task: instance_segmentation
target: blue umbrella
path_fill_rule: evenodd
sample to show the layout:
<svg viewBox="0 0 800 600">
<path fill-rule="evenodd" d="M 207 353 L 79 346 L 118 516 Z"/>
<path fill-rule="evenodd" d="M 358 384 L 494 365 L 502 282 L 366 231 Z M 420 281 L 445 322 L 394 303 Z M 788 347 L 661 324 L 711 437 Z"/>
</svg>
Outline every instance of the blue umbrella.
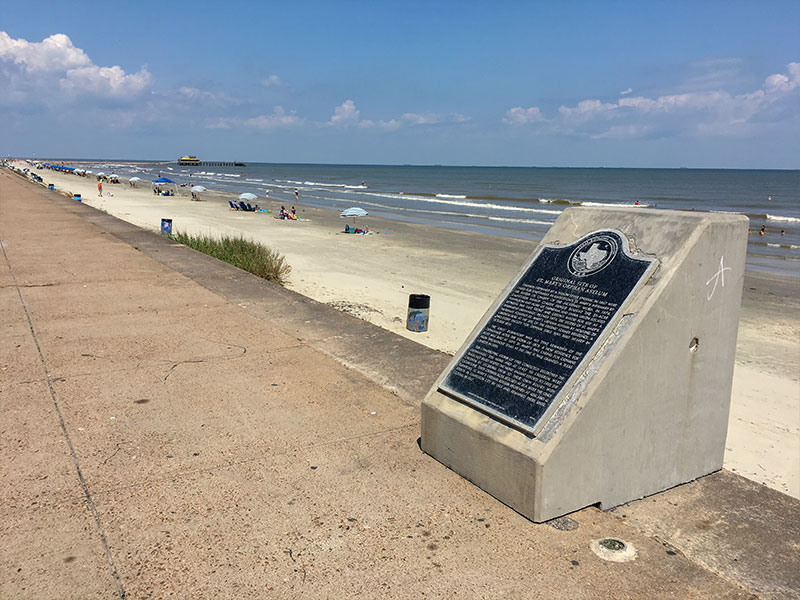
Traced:
<svg viewBox="0 0 800 600">
<path fill-rule="evenodd" d="M 165 177 L 162 177 L 158 179 L 151 181 L 154 183 L 175 183 L 175 182 Z"/>
</svg>

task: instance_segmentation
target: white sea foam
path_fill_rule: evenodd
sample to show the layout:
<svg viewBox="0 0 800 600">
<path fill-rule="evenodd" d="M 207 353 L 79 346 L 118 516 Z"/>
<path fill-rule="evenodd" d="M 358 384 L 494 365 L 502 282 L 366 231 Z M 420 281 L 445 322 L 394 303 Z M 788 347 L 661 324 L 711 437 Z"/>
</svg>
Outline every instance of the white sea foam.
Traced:
<svg viewBox="0 0 800 600">
<path fill-rule="evenodd" d="M 504 217 L 490 215 L 431 209 L 402 207 L 388 205 L 368 200 L 362 203 L 370 208 L 385 209 L 392 212 L 400 213 L 423 214 L 433 215 L 437 217 L 441 217 L 445 216 L 472 219 L 483 219 L 493 221 L 545 225 L 552 225 L 553 220 L 543 221 L 531 219 Z M 323 200 L 330 200 L 326 196 L 309 195 L 306 197 Z M 382 196 L 375 193 L 374 196 Z M 553 211 L 559 214 L 561 213 L 557 211 Z"/>
<path fill-rule="evenodd" d="M 558 215 L 563 211 L 558 210 L 534 208 L 523 207 L 514 205 L 505 205 L 470 201 L 407 195 L 402 195 L 403 200 L 414 200 L 419 202 L 441 204 L 452 206 L 461 206 L 476 209 L 481 209 L 497 211 L 503 211 L 520 212 L 544 214 L 551 214 Z M 369 196 L 391 198 L 395 199 L 400 197 L 396 194 L 386 194 L 375 192 L 368 192 L 359 195 L 364 196 Z"/>
<path fill-rule="evenodd" d="M 784 244 L 770 243 L 765 244 L 770 247 L 778 248 L 791 249 L 800 249 L 800 246 L 791 244 Z"/>
<path fill-rule="evenodd" d="M 246 178 L 246 181 L 251 182 L 261 182 L 265 181 L 263 179 L 255 178 Z"/>
<path fill-rule="evenodd" d="M 327 188 L 357 189 L 368 189 L 368 186 L 364 185 L 351 185 L 339 183 L 323 182 L 307 181 L 285 180 L 276 179 L 275 181 L 279 182 L 292 184 L 293 187 L 302 186 L 307 186 Z"/>
<path fill-rule="evenodd" d="M 543 221 L 528 219 L 518 219 L 499 217 L 493 216 L 483 217 L 493 221 L 510 222 L 521 223 L 536 224 L 543 225 L 552 225 L 555 221 Z"/>
<path fill-rule="evenodd" d="M 436 194 L 437 199 L 438 198 L 455 199 L 466 199 L 467 195 L 456 195 L 440 194 Z"/>
<path fill-rule="evenodd" d="M 766 214 L 767 220 L 790 222 L 800 222 L 800 218 L 795 217 L 791 217 Z"/>
</svg>

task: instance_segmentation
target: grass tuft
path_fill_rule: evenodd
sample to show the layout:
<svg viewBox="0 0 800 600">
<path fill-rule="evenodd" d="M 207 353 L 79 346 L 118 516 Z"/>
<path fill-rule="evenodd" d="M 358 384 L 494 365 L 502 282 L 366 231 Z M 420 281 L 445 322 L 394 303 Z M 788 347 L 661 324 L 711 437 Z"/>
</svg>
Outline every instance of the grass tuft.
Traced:
<svg viewBox="0 0 800 600">
<path fill-rule="evenodd" d="M 279 285 L 284 285 L 291 270 L 284 257 L 279 253 L 260 243 L 239 237 L 224 236 L 220 238 L 213 237 L 209 235 L 191 235 L 180 232 L 174 232 L 170 239 L 230 264 Z"/>
</svg>

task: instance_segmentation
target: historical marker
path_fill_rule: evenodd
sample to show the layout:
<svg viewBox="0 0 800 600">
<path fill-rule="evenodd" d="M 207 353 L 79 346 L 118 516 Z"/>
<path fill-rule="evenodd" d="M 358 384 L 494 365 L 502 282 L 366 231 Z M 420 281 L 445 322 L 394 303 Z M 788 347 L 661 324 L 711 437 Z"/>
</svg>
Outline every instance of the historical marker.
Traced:
<svg viewBox="0 0 800 600">
<path fill-rule="evenodd" d="M 719 470 L 723 465 L 749 220 L 740 215 L 602 207 L 565 208 L 532 256 L 489 309 L 421 403 L 421 450 L 532 520 L 542 522 L 596 503 L 607 509 Z"/>
<path fill-rule="evenodd" d="M 625 235 L 612 229 L 592 233 L 567 246 L 545 245 L 514 283 L 478 332 L 468 342 L 440 384 L 441 391 L 473 406 L 508 424 L 535 435 L 543 426 L 557 396 L 581 370 L 619 311 L 656 262 L 652 258 L 631 256 Z"/>
</svg>

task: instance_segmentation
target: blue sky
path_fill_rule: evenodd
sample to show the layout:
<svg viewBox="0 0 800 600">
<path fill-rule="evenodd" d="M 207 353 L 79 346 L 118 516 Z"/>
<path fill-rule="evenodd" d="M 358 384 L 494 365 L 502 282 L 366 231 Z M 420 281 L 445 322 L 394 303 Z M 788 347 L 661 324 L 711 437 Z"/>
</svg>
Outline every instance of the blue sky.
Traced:
<svg viewBox="0 0 800 600">
<path fill-rule="evenodd" d="M 495 165 L 766 168 L 800 168 L 800 2 L 262 2 L 39 2 L 23 2 L 0 17 L 0 154 L 18 155 L 173 159 L 187 152 L 206 159 L 288 162 Z"/>
</svg>

